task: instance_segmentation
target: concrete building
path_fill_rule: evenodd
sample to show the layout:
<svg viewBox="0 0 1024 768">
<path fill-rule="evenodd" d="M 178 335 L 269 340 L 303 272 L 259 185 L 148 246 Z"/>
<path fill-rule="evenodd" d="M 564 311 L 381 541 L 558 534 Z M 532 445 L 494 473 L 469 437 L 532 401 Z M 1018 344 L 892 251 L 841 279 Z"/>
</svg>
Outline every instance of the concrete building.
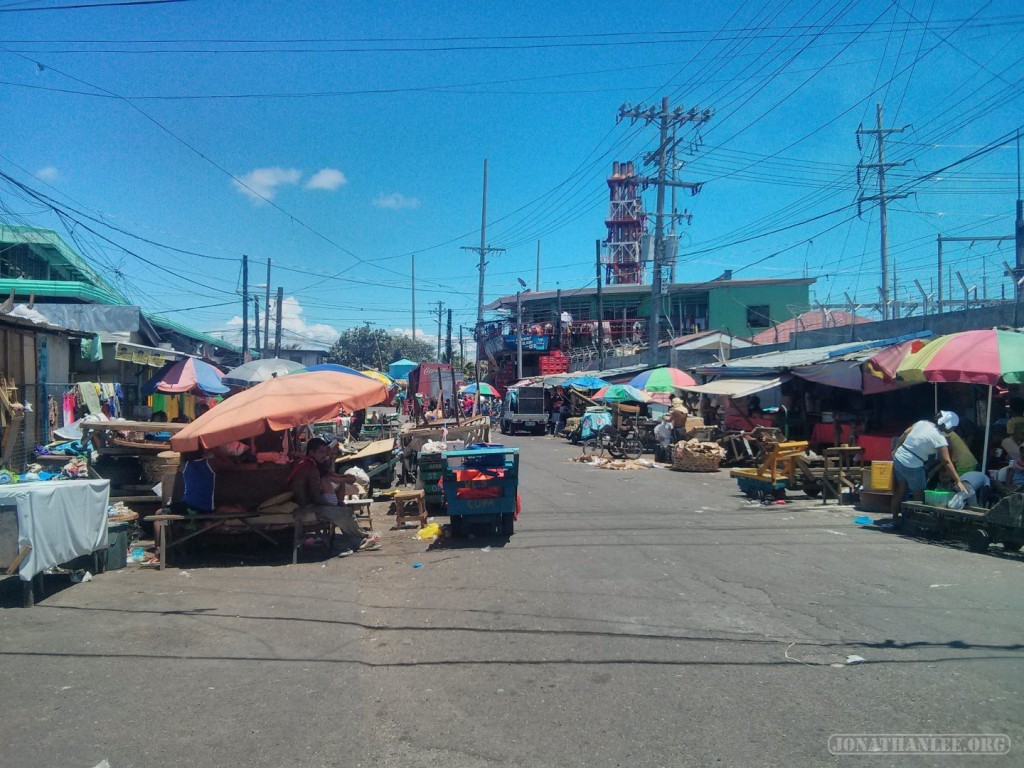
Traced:
<svg viewBox="0 0 1024 768">
<path fill-rule="evenodd" d="M 523 293 L 503 296 L 484 308 L 504 315 L 503 319 L 484 324 L 481 337 L 483 355 L 497 371 L 496 384 L 506 384 L 516 375 L 515 362 L 518 354 L 516 329 L 517 295 L 522 314 L 523 376 L 540 373 L 541 359 L 555 352 L 569 359 L 570 369 L 586 367 L 598 354 L 601 335 L 606 358 L 636 356 L 647 346 L 651 301 L 650 285 L 615 285 L 602 287 L 599 313 L 597 287 Z M 698 283 L 673 283 L 665 287 L 660 314 L 659 336 L 663 341 L 711 330 L 747 339 L 792 317 L 793 310 L 800 311 L 809 307 L 809 288 L 814 282 L 813 278 L 786 279 L 734 280 L 728 271 L 719 279 Z"/>
</svg>

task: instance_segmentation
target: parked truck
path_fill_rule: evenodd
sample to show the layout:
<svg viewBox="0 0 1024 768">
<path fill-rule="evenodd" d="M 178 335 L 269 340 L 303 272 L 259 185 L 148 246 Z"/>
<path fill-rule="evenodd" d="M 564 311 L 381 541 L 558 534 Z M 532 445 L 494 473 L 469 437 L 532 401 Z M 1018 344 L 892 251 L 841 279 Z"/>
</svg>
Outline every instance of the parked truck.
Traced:
<svg viewBox="0 0 1024 768">
<path fill-rule="evenodd" d="M 502 434 L 513 434 L 519 430 L 527 430 L 537 435 L 545 435 L 548 416 L 545 406 L 545 389 L 540 386 L 524 386 L 508 390 L 502 402 L 499 424 Z"/>
</svg>

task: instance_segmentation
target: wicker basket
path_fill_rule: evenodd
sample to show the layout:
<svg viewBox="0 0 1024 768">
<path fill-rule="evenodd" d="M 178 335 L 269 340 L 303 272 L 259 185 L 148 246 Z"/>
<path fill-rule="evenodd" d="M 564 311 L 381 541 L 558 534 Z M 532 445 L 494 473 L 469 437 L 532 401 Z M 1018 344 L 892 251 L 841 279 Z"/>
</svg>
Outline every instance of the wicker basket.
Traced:
<svg viewBox="0 0 1024 768">
<path fill-rule="evenodd" d="M 720 463 L 720 456 L 713 454 L 701 454 L 681 453 L 677 451 L 673 451 L 672 456 L 672 470 L 686 472 L 718 472 Z"/>
</svg>

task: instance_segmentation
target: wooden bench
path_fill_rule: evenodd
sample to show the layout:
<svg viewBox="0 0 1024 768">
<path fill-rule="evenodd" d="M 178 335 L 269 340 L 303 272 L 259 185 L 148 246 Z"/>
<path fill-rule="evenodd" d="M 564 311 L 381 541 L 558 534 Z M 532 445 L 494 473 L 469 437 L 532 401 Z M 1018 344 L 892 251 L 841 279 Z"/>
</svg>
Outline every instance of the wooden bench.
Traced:
<svg viewBox="0 0 1024 768">
<path fill-rule="evenodd" d="M 143 520 L 157 524 L 158 532 L 159 569 L 164 571 L 167 561 L 167 554 L 170 549 L 192 539 L 215 530 L 223 529 L 229 521 L 238 521 L 271 543 L 276 545 L 276 541 L 258 528 L 249 523 L 248 518 L 257 517 L 257 513 L 249 511 L 229 514 L 208 514 L 188 515 L 165 513 L 146 516 Z M 174 524 L 188 521 L 198 526 L 195 530 L 174 539 L 172 533 Z"/>
</svg>

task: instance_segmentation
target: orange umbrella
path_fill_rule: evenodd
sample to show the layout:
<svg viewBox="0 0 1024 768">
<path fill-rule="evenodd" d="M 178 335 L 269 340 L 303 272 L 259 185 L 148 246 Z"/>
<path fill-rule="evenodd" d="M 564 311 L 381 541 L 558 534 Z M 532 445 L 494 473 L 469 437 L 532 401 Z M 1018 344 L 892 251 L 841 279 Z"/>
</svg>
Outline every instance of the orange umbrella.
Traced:
<svg viewBox="0 0 1024 768">
<path fill-rule="evenodd" d="M 272 379 L 230 397 L 201 416 L 172 438 L 172 449 L 183 452 L 215 447 L 229 442 L 259 436 L 268 430 L 278 431 L 336 417 L 340 408 L 353 412 L 388 400 L 388 390 L 378 381 L 362 376 L 324 371 L 293 374 Z"/>
</svg>

